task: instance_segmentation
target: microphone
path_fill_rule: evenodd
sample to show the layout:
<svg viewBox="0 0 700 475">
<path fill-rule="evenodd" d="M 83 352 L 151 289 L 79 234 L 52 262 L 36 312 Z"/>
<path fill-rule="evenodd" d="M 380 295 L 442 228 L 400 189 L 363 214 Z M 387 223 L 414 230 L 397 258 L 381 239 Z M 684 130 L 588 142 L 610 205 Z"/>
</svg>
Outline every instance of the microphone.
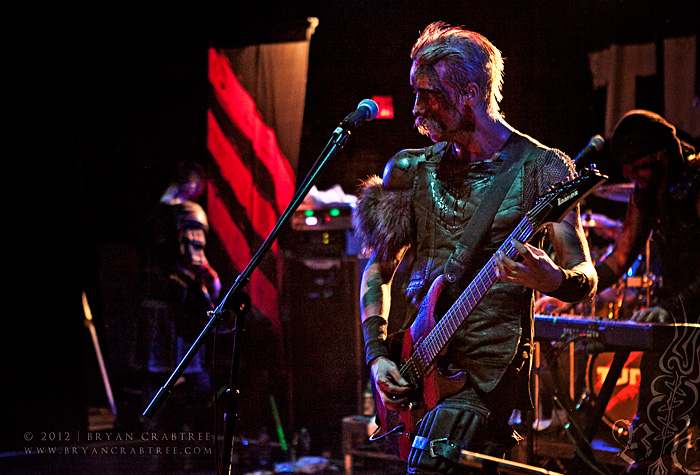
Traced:
<svg viewBox="0 0 700 475">
<path fill-rule="evenodd" d="M 592 153 L 601 151 L 603 148 L 605 142 L 602 136 L 598 135 L 594 135 L 590 140 L 588 144 L 574 159 L 574 163 L 578 162 L 584 157 Z"/>
<path fill-rule="evenodd" d="M 345 129 L 353 129 L 364 123 L 364 122 L 373 120 L 378 115 L 378 105 L 373 100 L 367 99 L 363 99 L 358 105 L 356 110 L 348 115 L 341 123 L 341 127 Z"/>
</svg>

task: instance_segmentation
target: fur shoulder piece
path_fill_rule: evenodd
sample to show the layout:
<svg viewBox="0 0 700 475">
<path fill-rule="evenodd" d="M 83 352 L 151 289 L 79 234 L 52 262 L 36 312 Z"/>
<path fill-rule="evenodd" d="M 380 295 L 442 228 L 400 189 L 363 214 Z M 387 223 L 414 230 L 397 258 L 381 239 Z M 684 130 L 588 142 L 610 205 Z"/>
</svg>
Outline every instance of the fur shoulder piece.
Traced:
<svg viewBox="0 0 700 475">
<path fill-rule="evenodd" d="M 381 178 L 377 175 L 369 178 L 361 184 L 358 203 L 353 215 L 353 224 L 362 244 L 363 252 L 370 253 L 375 253 L 380 260 L 391 261 L 395 259 L 403 249 L 410 245 L 413 234 L 414 236 L 411 202 L 412 189 L 389 190 L 385 188 Z"/>
</svg>

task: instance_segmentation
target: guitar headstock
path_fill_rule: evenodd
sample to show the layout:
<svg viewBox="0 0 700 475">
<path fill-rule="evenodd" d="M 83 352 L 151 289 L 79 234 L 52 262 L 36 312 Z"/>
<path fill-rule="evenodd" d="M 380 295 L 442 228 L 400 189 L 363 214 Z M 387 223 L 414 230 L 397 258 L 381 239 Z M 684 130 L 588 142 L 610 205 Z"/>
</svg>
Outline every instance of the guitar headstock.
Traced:
<svg viewBox="0 0 700 475">
<path fill-rule="evenodd" d="M 530 221 L 535 228 L 539 228 L 548 223 L 555 222 L 560 222 L 564 217 L 575 205 L 607 180 L 607 176 L 600 173 L 593 163 L 590 166 L 582 170 L 575 176 L 567 180 L 551 186 L 545 194 L 539 198 L 536 205 L 528 214 Z"/>
</svg>

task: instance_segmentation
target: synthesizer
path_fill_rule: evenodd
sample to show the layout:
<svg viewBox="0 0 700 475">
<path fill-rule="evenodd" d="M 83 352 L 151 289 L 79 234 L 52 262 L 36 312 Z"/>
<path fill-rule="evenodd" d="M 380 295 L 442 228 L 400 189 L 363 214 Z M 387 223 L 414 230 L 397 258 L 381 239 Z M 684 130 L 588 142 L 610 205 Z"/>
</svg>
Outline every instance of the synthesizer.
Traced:
<svg viewBox="0 0 700 475">
<path fill-rule="evenodd" d="M 598 319 L 600 318 L 567 315 L 563 316 L 555 316 L 536 314 L 535 319 L 535 340 L 559 340 L 580 339 L 591 340 L 602 344 L 609 351 L 624 349 L 633 351 L 654 350 L 661 350 L 667 348 L 673 340 L 688 331 L 700 331 L 700 324 L 677 324 L 641 323 L 625 320 Z"/>
</svg>

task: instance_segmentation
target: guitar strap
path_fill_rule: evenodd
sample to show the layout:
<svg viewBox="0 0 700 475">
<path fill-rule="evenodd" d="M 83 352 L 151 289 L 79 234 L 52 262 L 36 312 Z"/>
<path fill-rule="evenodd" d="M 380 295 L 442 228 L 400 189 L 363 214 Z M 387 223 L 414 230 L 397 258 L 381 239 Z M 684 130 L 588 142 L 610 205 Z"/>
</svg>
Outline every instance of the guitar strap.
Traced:
<svg viewBox="0 0 700 475">
<path fill-rule="evenodd" d="M 507 140 L 502 153 L 503 162 L 498 174 L 493 180 L 482 200 L 461 236 L 452 255 L 448 258 L 444 270 L 445 278 L 451 283 L 456 283 L 471 265 L 471 259 L 482 243 L 507 192 L 510 188 L 523 163 L 539 148 L 519 132 L 514 131 Z"/>
</svg>

